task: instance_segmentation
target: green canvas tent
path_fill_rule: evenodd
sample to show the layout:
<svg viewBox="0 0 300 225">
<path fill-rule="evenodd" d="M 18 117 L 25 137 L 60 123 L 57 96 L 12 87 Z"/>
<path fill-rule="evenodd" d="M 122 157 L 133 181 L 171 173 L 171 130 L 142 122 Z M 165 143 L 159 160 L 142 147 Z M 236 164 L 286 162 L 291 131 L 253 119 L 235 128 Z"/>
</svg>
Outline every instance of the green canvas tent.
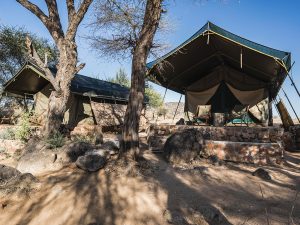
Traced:
<svg viewBox="0 0 300 225">
<path fill-rule="evenodd" d="M 210 22 L 208 22 L 198 31 L 186 41 L 167 54 L 147 64 L 149 80 L 169 89 L 185 95 L 185 111 L 195 112 L 198 105 L 202 105 L 211 104 L 213 112 L 226 112 L 232 110 L 236 104 L 248 105 L 253 108 L 261 102 L 272 101 L 277 94 L 291 67 L 291 53 L 267 47 L 243 38 L 219 27 Z"/>
<path fill-rule="evenodd" d="M 64 123 L 74 127 L 79 123 L 97 123 L 96 119 L 100 119 L 102 120 L 97 122 L 106 125 L 119 125 L 125 111 L 129 95 L 129 89 L 121 85 L 93 78 L 78 74 L 77 73 L 71 83 L 71 93 L 64 119 Z M 48 108 L 49 97 L 53 88 L 48 80 L 40 68 L 31 62 L 27 62 L 16 74 L 15 76 L 5 83 L 3 95 L 29 99 L 34 99 L 34 111 L 37 117 L 37 124 L 43 124 Z M 56 72 L 56 68 L 50 68 L 55 77 Z"/>
</svg>

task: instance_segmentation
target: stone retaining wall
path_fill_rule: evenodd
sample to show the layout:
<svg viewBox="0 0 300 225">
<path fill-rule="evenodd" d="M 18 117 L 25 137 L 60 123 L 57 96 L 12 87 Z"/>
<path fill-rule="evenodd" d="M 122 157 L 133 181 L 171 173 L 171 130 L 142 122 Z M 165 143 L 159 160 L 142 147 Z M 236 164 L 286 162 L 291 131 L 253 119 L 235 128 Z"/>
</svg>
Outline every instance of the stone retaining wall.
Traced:
<svg viewBox="0 0 300 225">
<path fill-rule="evenodd" d="M 284 152 L 279 143 L 264 143 L 242 142 L 215 141 L 206 140 L 204 144 L 203 149 L 204 153 L 208 155 L 208 156 L 215 155 L 222 160 L 227 160 L 239 162 L 253 163 L 258 164 L 281 163 L 283 156 Z"/>
<path fill-rule="evenodd" d="M 169 136 L 177 131 L 194 128 L 200 131 L 205 139 L 209 140 L 222 141 L 245 142 L 270 143 L 280 141 L 284 131 L 282 128 L 276 127 L 221 127 L 199 126 L 175 125 L 151 125 L 148 129 L 147 133 L 148 141 L 151 146 L 155 146 L 161 148 L 168 136 Z"/>
<path fill-rule="evenodd" d="M 204 141 L 202 144 L 205 152 L 209 155 L 216 155 L 221 159 L 242 162 L 258 163 L 263 164 L 271 162 L 275 162 L 279 163 L 283 154 L 283 149 L 281 143 L 284 130 L 278 127 L 220 127 L 198 126 L 174 125 L 152 125 L 148 128 L 147 135 L 147 139 L 149 147 L 152 151 L 162 151 L 165 143 L 169 136 L 178 131 L 181 131 L 187 129 L 197 129 L 203 137 Z"/>
</svg>

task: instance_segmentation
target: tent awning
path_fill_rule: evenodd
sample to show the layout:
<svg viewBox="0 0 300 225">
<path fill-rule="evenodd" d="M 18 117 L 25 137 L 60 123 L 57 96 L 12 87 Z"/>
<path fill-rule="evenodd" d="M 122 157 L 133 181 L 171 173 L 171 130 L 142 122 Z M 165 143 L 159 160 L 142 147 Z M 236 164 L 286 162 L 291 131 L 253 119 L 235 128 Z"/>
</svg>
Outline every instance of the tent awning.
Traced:
<svg viewBox="0 0 300 225">
<path fill-rule="evenodd" d="M 260 88 L 265 88 L 269 90 L 271 98 L 276 96 L 291 66 L 291 53 L 270 48 L 243 38 L 219 27 L 209 22 L 193 35 L 193 36 L 170 52 L 158 59 L 147 64 L 148 72 L 148 78 L 152 81 L 174 91 L 184 94 L 188 91 L 197 91 L 197 82 L 199 85 L 198 89 L 202 91 L 216 85 L 214 79 L 224 80 L 239 90 L 247 91 L 256 90 Z M 219 74 L 218 77 L 210 75 L 217 73 L 218 68 L 228 68 L 231 75 Z M 249 85 L 244 84 L 249 81 Z"/>
<path fill-rule="evenodd" d="M 128 88 L 118 84 L 89 77 L 82 75 L 76 74 L 74 78 L 71 82 L 71 92 L 77 95 L 81 95 L 104 99 L 115 100 L 126 102 L 128 101 L 129 94 L 129 90 Z M 31 95 L 35 94 L 44 88 L 49 82 L 40 68 L 33 64 L 34 63 L 27 62 L 19 71 L 16 75 L 4 84 L 4 90 L 8 95 L 17 96 L 21 97 L 27 94 Z M 56 69 L 51 69 L 55 77 Z"/>
</svg>

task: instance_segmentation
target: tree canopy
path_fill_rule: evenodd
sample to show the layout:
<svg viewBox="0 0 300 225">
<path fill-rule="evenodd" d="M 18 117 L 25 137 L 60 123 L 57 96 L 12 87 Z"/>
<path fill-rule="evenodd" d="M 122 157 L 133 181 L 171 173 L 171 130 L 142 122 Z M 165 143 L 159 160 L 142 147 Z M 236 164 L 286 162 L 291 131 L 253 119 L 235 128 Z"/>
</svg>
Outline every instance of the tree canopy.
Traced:
<svg viewBox="0 0 300 225">
<path fill-rule="evenodd" d="M 163 100 L 161 94 L 156 91 L 150 84 L 147 84 L 145 90 L 145 96 L 147 96 L 149 100 L 149 105 L 152 107 L 157 108 L 162 106 L 163 102 Z M 130 80 L 127 74 L 124 69 L 120 68 L 119 70 L 113 78 L 108 78 L 107 81 L 119 84 L 125 86 L 129 88 L 130 86 Z"/>
<path fill-rule="evenodd" d="M 31 39 L 40 57 L 44 58 L 47 52 L 47 59 L 49 64 L 56 64 L 58 57 L 58 52 L 55 46 L 46 39 L 39 37 L 23 28 L 19 27 L 15 27 L 0 25 L 0 84 L 2 84 L 12 77 L 18 70 L 28 59 L 27 50 L 25 41 L 27 36 Z"/>
</svg>

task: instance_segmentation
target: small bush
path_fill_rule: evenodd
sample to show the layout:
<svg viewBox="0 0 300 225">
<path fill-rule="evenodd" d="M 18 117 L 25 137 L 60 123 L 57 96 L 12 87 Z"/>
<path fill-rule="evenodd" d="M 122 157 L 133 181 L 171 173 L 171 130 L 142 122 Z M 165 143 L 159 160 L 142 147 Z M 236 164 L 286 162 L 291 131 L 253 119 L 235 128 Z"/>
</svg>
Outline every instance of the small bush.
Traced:
<svg viewBox="0 0 300 225">
<path fill-rule="evenodd" d="M 15 130 L 12 128 L 8 128 L 4 130 L 0 133 L 0 139 L 9 140 L 14 140 L 16 139 Z"/>
<path fill-rule="evenodd" d="M 48 144 L 48 148 L 53 149 L 55 149 L 63 146 L 65 142 L 63 134 L 59 133 L 61 132 L 57 132 L 55 133 L 50 137 L 46 139 L 46 143 Z"/>
<path fill-rule="evenodd" d="M 72 137 L 72 140 L 75 142 L 83 142 L 91 144 L 94 144 L 98 141 L 97 140 L 96 136 L 92 135 L 76 135 Z"/>
<path fill-rule="evenodd" d="M 19 128 L 17 129 L 15 134 L 17 139 L 19 139 L 23 141 L 28 141 L 31 135 L 30 120 L 30 116 L 31 116 L 30 112 L 25 112 L 27 113 L 23 113 L 20 119 L 19 124 Z"/>
</svg>

